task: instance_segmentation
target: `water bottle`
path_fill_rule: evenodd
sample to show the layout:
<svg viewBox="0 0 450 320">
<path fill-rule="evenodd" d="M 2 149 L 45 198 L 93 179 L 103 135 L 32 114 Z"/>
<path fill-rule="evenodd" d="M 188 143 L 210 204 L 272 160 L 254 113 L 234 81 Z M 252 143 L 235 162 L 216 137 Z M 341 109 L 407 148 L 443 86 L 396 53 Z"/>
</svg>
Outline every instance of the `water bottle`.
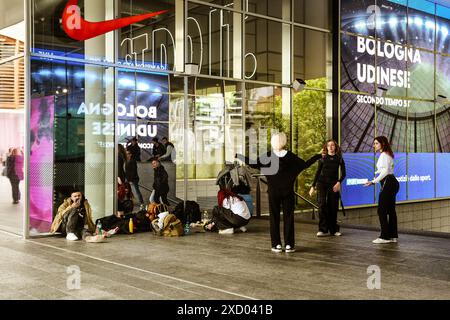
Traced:
<svg viewBox="0 0 450 320">
<path fill-rule="evenodd" d="M 98 221 L 96 229 L 96 234 L 98 235 L 102 235 L 103 233 L 102 229 L 102 225 L 100 221 Z"/>
<path fill-rule="evenodd" d="M 207 210 L 204 210 L 202 219 L 204 224 L 207 222 L 209 217 L 208 212 Z"/>
<path fill-rule="evenodd" d="M 190 233 L 190 225 L 189 221 L 186 221 L 185 225 L 184 226 L 184 234 L 186 235 Z"/>
</svg>

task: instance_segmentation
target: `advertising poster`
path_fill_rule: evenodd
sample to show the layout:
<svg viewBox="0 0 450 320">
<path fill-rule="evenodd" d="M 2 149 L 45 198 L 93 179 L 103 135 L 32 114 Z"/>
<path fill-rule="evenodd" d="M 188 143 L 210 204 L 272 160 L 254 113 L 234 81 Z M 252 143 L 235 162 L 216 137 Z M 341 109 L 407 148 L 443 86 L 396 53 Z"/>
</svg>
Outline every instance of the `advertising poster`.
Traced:
<svg viewBox="0 0 450 320">
<path fill-rule="evenodd" d="M 384 135 L 390 140 L 395 156 L 395 174 L 400 184 L 400 190 L 397 196 L 397 201 L 428 199 L 436 197 L 449 196 L 450 192 L 444 181 L 450 181 L 450 171 L 447 164 L 450 149 L 449 118 L 450 103 L 436 100 L 437 95 L 449 96 L 450 85 L 449 58 L 440 53 L 448 53 L 450 42 L 450 10 L 431 1 L 401 0 L 342 0 L 341 5 L 341 90 L 345 90 L 341 95 L 341 146 L 346 158 L 348 158 L 347 171 L 352 174 L 350 182 L 358 182 L 362 177 L 362 172 L 369 167 L 364 165 L 367 155 L 373 154 L 373 140 L 378 135 Z M 373 199 L 359 183 L 345 184 L 343 194 L 349 205 L 371 204 L 378 199 L 378 186 Z M 373 177 L 374 166 L 369 174 L 367 178 Z"/>
<path fill-rule="evenodd" d="M 53 193 L 53 169 L 54 139 L 53 135 L 54 113 L 54 96 L 49 96 L 32 99 L 31 103 L 30 142 L 31 149 L 30 152 L 29 194 L 30 208 L 30 229 L 40 233 L 49 232 L 52 221 Z"/>
</svg>

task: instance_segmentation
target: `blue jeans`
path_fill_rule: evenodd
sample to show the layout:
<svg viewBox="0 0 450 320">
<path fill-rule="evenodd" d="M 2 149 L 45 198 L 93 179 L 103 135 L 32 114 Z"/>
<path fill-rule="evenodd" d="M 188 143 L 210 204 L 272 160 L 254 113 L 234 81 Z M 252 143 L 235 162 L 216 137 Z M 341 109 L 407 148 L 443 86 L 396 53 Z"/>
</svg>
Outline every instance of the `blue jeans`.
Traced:
<svg viewBox="0 0 450 320">
<path fill-rule="evenodd" d="M 139 188 L 138 183 L 139 182 L 129 182 L 132 189 L 133 194 L 137 197 L 140 203 L 140 204 L 144 204 L 143 196 L 142 195 Z"/>
</svg>

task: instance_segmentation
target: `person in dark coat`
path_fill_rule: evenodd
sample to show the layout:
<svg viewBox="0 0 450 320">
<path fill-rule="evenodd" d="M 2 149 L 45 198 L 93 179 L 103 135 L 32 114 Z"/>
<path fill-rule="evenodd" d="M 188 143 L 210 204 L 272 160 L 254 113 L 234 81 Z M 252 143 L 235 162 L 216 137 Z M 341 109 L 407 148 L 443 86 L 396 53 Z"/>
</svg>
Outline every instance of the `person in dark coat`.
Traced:
<svg viewBox="0 0 450 320">
<path fill-rule="evenodd" d="M 127 161 L 125 165 L 126 171 L 125 169 L 126 178 L 132 189 L 133 193 L 138 199 L 140 203 L 140 207 L 141 211 L 145 207 L 143 197 L 140 190 L 139 185 L 139 179 L 137 163 L 132 154 L 131 151 L 127 151 Z"/>
<path fill-rule="evenodd" d="M 154 180 L 153 187 L 152 200 L 159 204 L 161 199 L 164 204 L 169 205 L 169 202 L 167 198 L 167 195 L 169 191 L 168 175 L 165 169 L 161 164 L 159 160 L 153 159 L 151 163 L 154 170 Z"/>
<path fill-rule="evenodd" d="M 23 156 L 18 148 L 14 148 L 6 160 L 6 166 L 7 170 L 6 174 L 9 179 L 11 184 L 12 192 L 13 204 L 18 204 L 21 198 L 21 195 L 19 187 L 20 181 L 24 179 L 23 168 L 23 162 L 24 164 Z"/>
<path fill-rule="evenodd" d="M 153 158 L 159 159 L 157 158 L 164 156 L 166 153 L 166 147 L 159 141 L 157 137 L 156 137 L 152 139 L 153 147 L 152 152 Z"/>
<path fill-rule="evenodd" d="M 131 140 L 130 144 L 128 144 L 126 149 L 131 152 L 132 156 L 132 157 L 135 161 L 140 162 L 141 160 L 141 150 L 138 144 L 138 139 L 135 137 L 134 136 Z"/>
<path fill-rule="evenodd" d="M 294 215 L 295 201 L 294 184 L 298 175 L 304 170 L 309 167 L 323 156 L 318 154 L 305 161 L 294 154 L 290 151 L 284 150 L 288 139 L 284 133 L 278 133 L 273 135 L 271 139 L 272 151 L 259 157 L 256 161 L 239 154 L 236 155 L 237 158 L 252 167 L 261 170 L 261 174 L 266 176 L 268 183 L 268 192 L 270 211 L 270 231 L 272 248 L 271 250 L 278 253 L 283 251 L 281 243 L 280 230 L 280 216 L 281 206 L 283 210 L 285 253 L 295 252 Z"/>
</svg>

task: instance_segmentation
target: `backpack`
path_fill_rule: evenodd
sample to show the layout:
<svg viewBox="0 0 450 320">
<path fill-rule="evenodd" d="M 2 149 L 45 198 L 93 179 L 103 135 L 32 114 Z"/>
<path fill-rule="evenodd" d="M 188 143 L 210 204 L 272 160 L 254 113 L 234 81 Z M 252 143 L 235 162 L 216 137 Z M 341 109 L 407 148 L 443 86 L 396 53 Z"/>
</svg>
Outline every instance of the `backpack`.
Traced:
<svg viewBox="0 0 450 320">
<path fill-rule="evenodd" d="M 164 219 L 163 224 L 163 226 L 162 230 L 159 226 L 159 218 L 154 219 L 151 223 L 154 231 L 157 235 L 171 237 L 178 236 L 182 236 L 184 233 L 183 225 L 181 221 L 173 214 L 168 214 Z"/>
<path fill-rule="evenodd" d="M 184 209 L 184 202 L 181 202 L 177 204 L 173 212 L 178 219 L 184 224 L 189 221 L 190 222 L 195 222 L 200 221 L 202 220 L 201 215 L 200 207 L 198 203 L 194 201 L 188 201 L 190 200 L 186 201 L 186 206 Z"/>
<path fill-rule="evenodd" d="M 153 203 L 148 204 L 147 209 L 148 218 L 152 221 L 157 218 L 158 214 L 162 212 L 168 211 L 168 206 L 162 203 L 159 204 L 155 202 L 151 202 Z"/>
</svg>

